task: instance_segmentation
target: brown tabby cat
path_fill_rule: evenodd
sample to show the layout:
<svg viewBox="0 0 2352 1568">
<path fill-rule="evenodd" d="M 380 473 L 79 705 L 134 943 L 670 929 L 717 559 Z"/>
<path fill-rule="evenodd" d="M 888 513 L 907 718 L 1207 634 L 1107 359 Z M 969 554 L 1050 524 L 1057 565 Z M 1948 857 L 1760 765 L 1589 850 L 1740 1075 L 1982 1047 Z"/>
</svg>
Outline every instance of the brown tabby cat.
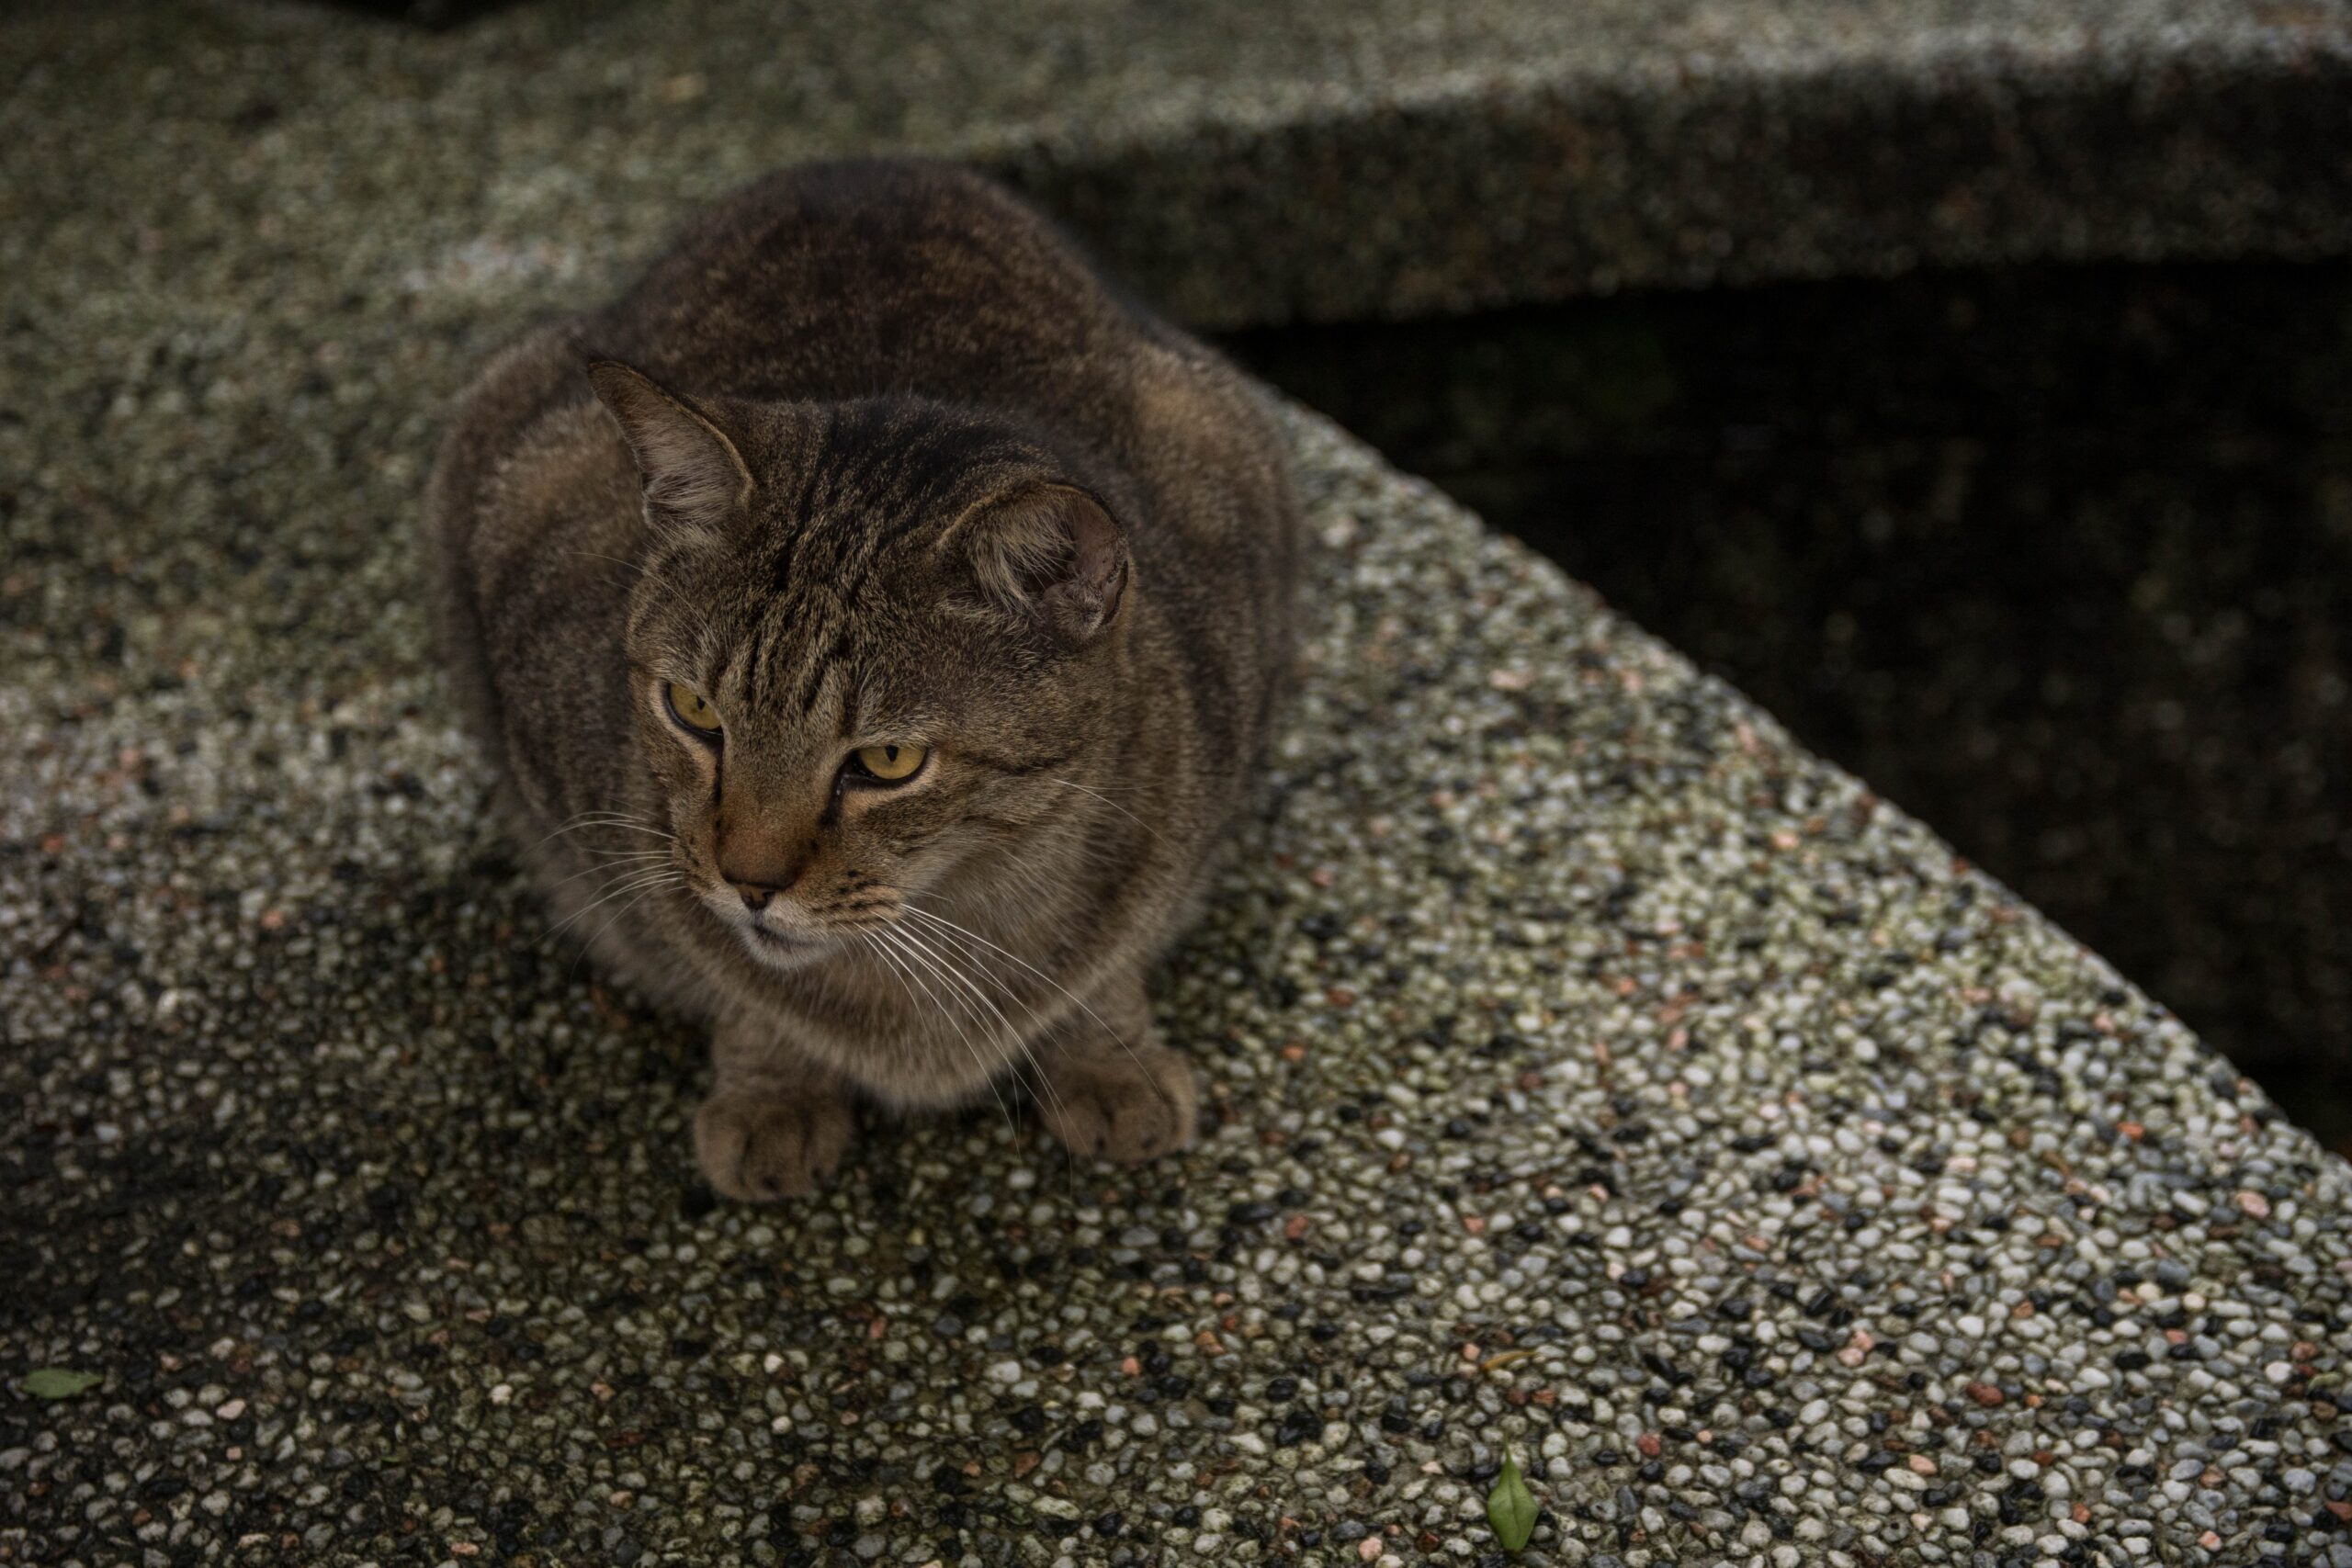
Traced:
<svg viewBox="0 0 2352 1568">
<path fill-rule="evenodd" d="M 1299 525 L 1279 439 L 1248 386 L 1219 358 L 1118 295 L 1045 220 L 974 175 L 885 161 L 799 168 L 758 183 L 707 215 L 610 309 L 534 333 L 490 364 L 458 407 L 431 485 L 428 528 L 443 633 L 470 719 L 499 767 L 513 829 L 557 909 L 605 965 L 712 1029 L 716 1082 L 695 1122 L 699 1163 L 718 1191 L 749 1200 L 802 1192 L 830 1174 L 850 1140 L 854 1095 L 904 1109 L 965 1102 L 1026 1062 L 1046 1123 L 1073 1151 L 1132 1162 L 1182 1146 L 1193 1134 L 1195 1093 L 1186 1059 L 1152 1039 L 1144 974 L 1194 906 L 1221 832 L 1244 793 L 1286 661 Z"/>
</svg>

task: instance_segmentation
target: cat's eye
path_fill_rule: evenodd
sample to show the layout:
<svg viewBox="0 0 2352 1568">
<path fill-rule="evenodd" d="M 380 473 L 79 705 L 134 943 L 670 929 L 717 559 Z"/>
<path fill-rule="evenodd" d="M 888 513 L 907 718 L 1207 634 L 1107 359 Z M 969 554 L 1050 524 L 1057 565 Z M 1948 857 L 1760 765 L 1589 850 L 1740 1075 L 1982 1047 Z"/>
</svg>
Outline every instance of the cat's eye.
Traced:
<svg viewBox="0 0 2352 1568">
<path fill-rule="evenodd" d="M 718 737 L 722 728 L 720 718 L 712 705 L 700 694 L 683 682 L 673 681 L 666 687 L 666 701 L 671 716 L 683 727 L 707 737 Z"/>
<path fill-rule="evenodd" d="M 922 766 L 928 755 L 927 748 L 909 743 L 891 743 L 860 748 L 853 757 L 856 773 L 869 779 L 885 783 L 899 783 L 912 777 Z"/>
</svg>

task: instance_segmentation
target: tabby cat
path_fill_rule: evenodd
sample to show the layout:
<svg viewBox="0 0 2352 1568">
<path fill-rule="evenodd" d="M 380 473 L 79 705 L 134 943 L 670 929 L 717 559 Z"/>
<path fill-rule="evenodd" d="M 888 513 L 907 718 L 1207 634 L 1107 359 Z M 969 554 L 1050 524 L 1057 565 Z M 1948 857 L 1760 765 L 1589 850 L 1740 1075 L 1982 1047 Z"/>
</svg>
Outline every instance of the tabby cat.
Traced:
<svg viewBox="0 0 2352 1568">
<path fill-rule="evenodd" d="M 1281 442 L 1259 398 L 1225 361 L 1121 296 L 1046 220 L 985 179 L 947 167 L 893 161 L 805 166 L 761 181 L 708 213 L 610 308 L 533 333 L 488 365 L 457 407 L 430 488 L 426 533 L 442 634 L 468 718 L 497 767 L 511 829 L 560 919 L 610 971 L 712 1031 L 714 1082 L 693 1129 L 699 1165 L 720 1193 L 757 1201 L 805 1191 L 831 1174 L 850 1141 L 857 1099 L 898 1110 L 956 1106 L 1020 1075 L 1050 1131 L 1079 1154 L 1136 1162 L 1185 1145 L 1194 1132 L 1196 1092 L 1185 1056 L 1153 1039 L 1145 974 L 1195 907 L 1216 845 L 1246 791 L 1288 658 L 1300 528 Z"/>
</svg>

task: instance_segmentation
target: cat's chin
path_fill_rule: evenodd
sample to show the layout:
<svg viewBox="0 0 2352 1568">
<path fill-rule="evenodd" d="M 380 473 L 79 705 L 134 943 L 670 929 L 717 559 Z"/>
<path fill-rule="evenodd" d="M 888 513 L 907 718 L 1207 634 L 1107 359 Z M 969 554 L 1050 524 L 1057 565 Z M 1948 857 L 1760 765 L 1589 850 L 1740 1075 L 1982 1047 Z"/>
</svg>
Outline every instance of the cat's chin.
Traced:
<svg viewBox="0 0 2352 1568">
<path fill-rule="evenodd" d="M 789 969 L 800 967 L 820 954 L 829 944 L 822 940 L 780 933 L 763 926 L 746 923 L 737 926 L 740 937 L 748 951 L 757 959 L 776 967 Z"/>
</svg>

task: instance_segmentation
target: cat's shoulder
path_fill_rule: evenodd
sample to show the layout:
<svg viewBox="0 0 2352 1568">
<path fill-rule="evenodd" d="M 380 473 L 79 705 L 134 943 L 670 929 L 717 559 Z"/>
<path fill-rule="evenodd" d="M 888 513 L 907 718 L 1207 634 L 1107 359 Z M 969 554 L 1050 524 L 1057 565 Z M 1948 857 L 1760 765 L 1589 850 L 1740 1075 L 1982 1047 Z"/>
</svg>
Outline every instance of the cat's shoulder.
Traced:
<svg viewBox="0 0 2352 1568">
<path fill-rule="evenodd" d="M 428 495 L 435 534 L 448 545 L 480 528 L 487 517 L 559 512 L 588 502 L 608 503 L 616 491 L 626 492 L 629 477 L 625 450 L 592 396 L 573 322 L 560 321 L 534 329 L 492 355 L 458 398 Z"/>
</svg>

